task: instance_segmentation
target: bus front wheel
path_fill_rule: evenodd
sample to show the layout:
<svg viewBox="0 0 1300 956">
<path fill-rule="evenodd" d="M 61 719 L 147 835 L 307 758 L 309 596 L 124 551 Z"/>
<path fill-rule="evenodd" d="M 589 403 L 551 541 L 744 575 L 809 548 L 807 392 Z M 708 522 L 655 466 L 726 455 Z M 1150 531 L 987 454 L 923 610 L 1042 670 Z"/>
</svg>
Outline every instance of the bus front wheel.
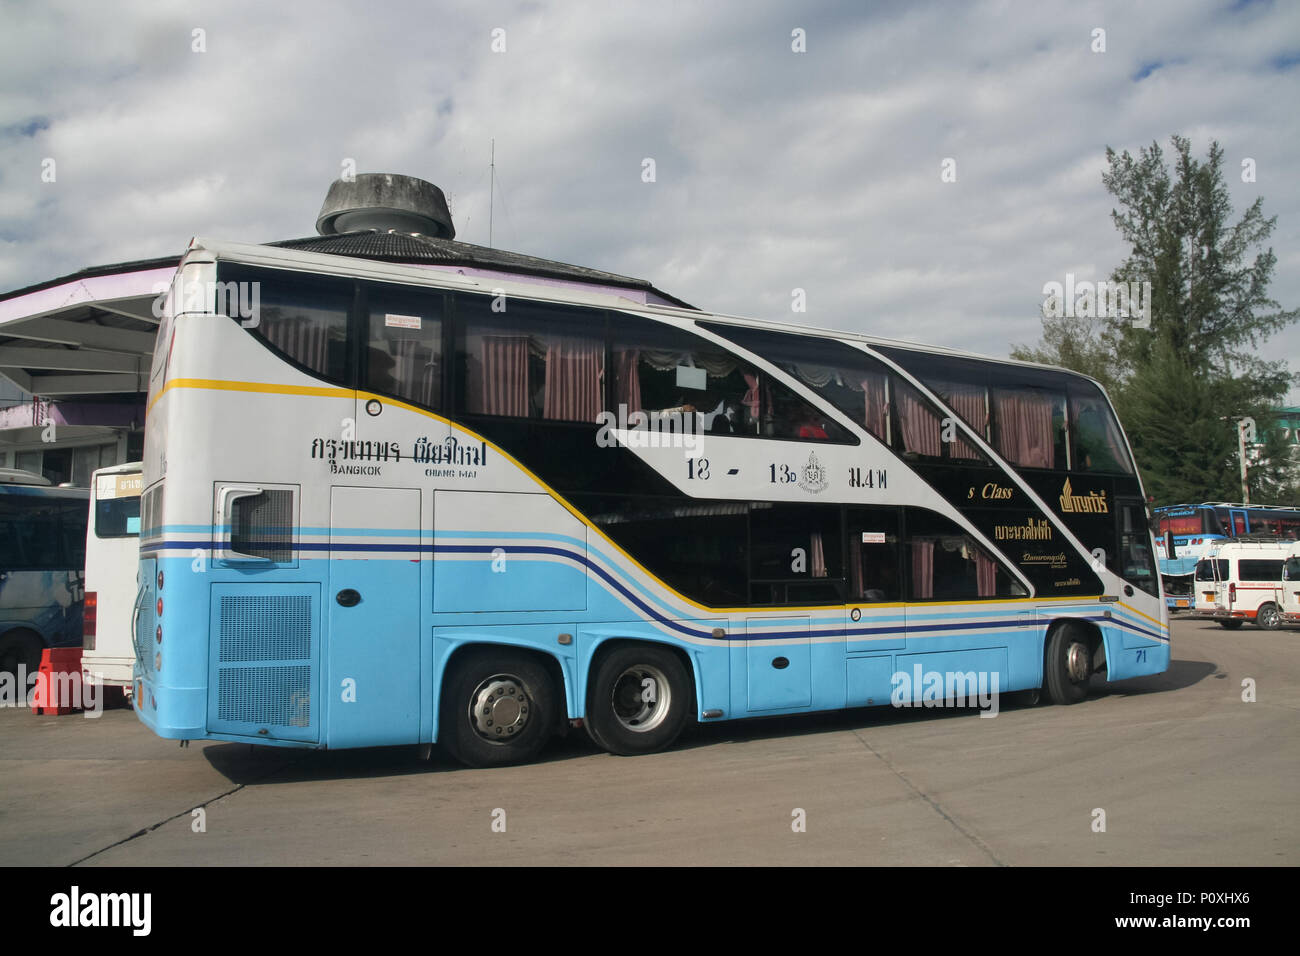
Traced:
<svg viewBox="0 0 1300 956">
<path fill-rule="evenodd" d="M 616 648 L 602 656 L 591 679 L 587 705 L 586 726 L 595 743 L 610 753 L 627 756 L 650 753 L 669 747 L 684 729 L 693 706 L 693 689 L 687 669 L 673 651 L 652 645 L 629 645 Z"/>
<path fill-rule="evenodd" d="M 1239 619 L 1229 619 L 1227 620 L 1220 620 L 1217 622 L 1221 628 L 1231 630 L 1235 630 L 1242 627 L 1243 621 Z"/>
<path fill-rule="evenodd" d="M 529 761 L 538 754 L 555 728 L 556 693 L 554 683 L 545 666 L 531 655 L 507 649 L 485 647 L 468 649 L 455 661 L 444 688 L 439 738 L 454 758 L 471 767 L 489 767 Z"/>
<path fill-rule="evenodd" d="M 1065 625 L 1055 629 L 1048 639 L 1045 657 L 1046 692 L 1050 700 L 1057 704 L 1075 704 L 1086 698 L 1092 673 L 1093 648 L 1085 633 L 1075 626 Z"/>
</svg>

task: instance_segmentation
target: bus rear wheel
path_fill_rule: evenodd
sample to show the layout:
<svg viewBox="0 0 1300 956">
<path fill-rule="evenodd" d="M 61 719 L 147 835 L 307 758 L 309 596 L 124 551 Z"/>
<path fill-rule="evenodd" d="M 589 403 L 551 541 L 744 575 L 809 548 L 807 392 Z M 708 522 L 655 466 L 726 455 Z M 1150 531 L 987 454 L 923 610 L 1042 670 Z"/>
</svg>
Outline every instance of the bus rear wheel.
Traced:
<svg viewBox="0 0 1300 956">
<path fill-rule="evenodd" d="M 1076 626 L 1066 625 L 1055 629 L 1048 639 L 1045 657 L 1045 689 L 1050 700 L 1057 704 L 1074 704 L 1086 699 L 1092 674 L 1093 648 L 1086 634 Z"/>
<path fill-rule="evenodd" d="M 610 753 L 627 756 L 650 753 L 669 747 L 684 729 L 693 706 L 693 688 L 686 668 L 671 650 L 651 645 L 629 645 L 616 648 L 602 656 L 590 681 L 585 724 L 595 743 Z"/>
<path fill-rule="evenodd" d="M 452 665 L 452 671 L 444 683 L 439 738 L 451 755 L 470 767 L 489 767 L 524 762 L 533 759 L 546 743 L 555 727 L 556 699 L 555 685 L 545 666 L 534 657 L 521 652 L 498 648 L 473 648 L 462 653 Z"/>
</svg>

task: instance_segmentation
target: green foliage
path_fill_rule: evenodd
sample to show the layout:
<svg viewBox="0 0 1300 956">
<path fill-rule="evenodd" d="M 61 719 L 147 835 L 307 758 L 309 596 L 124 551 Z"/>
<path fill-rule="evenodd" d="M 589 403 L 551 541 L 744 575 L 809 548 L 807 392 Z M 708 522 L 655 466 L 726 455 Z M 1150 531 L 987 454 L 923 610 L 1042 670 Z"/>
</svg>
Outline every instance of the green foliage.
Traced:
<svg viewBox="0 0 1300 956">
<path fill-rule="evenodd" d="M 1131 319 L 1110 317 L 1095 320 L 1043 317 L 1043 340 L 1035 347 L 1016 346 L 1012 357 L 1065 366 L 1095 377 L 1107 387 L 1130 439 L 1148 491 L 1161 503 L 1241 498 L 1235 419 L 1254 417 L 1258 434 L 1264 435 L 1292 380 L 1284 362 L 1267 361 L 1257 351 L 1268 337 L 1300 318 L 1299 310 L 1284 311 L 1267 294 L 1277 259 L 1270 248 L 1250 254 L 1269 239 L 1277 218 L 1265 218 L 1258 197 L 1235 223 L 1223 171 L 1223 150 L 1213 142 L 1204 162 L 1192 157 L 1189 139 L 1173 136 L 1172 170 L 1156 142 L 1135 156 L 1108 149 L 1103 183 L 1119 205 L 1110 215 L 1131 250 L 1109 279 L 1114 282 L 1150 282 L 1149 328 L 1136 327 Z M 1257 451 L 1251 471 L 1252 500 L 1289 502 L 1294 491 L 1291 468 L 1279 433 Z"/>
</svg>

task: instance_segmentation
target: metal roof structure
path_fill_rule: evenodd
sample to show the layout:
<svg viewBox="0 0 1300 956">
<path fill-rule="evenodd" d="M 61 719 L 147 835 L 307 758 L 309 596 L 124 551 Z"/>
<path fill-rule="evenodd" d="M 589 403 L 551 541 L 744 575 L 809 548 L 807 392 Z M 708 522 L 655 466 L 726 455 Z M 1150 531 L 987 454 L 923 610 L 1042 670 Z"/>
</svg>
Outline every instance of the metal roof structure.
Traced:
<svg viewBox="0 0 1300 956">
<path fill-rule="evenodd" d="M 0 376 L 29 394 L 58 398 L 97 395 L 122 395 L 144 392 L 159 319 L 153 312 L 158 287 L 168 284 L 179 260 L 178 256 L 95 267 L 0 295 Z"/>
<path fill-rule="evenodd" d="M 180 260 L 180 255 L 94 267 L 0 295 L 0 377 L 26 392 L 54 399 L 94 396 L 125 396 L 145 392 L 155 336 L 160 319 L 154 311 Z M 581 284 L 626 290 L 638 301 L 694 309 L 643 280 L 579 266 L 432 236 L 370 229 L 272 242 L 264 245 L 304 252 L 431 267 L 474 274 L 526 277 L 542 281 Z"/>
</svg>

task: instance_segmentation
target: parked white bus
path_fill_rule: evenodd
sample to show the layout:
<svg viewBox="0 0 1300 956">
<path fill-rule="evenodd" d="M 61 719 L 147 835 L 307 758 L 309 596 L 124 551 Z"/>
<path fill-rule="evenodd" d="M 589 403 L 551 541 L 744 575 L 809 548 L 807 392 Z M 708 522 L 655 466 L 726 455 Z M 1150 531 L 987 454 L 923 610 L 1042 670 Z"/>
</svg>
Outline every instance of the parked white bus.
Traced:
<svg viewBox="0 0 1300 956">
<path fill-rule="evenodd" d="M 1223 628 L 1236 629 L 1247 621 L 1266 629 L 1274 629 L 1282 624 L 1283 566 L 1295 546 L 1294 541 L 1230 541 L 1213 548 L 1197 565 L 1195 573 L 1195 616 L 1216 620 Z"/>
<path fill-rule="evenodd" d="M 130 694 L 134 656 L 131 632 L 132 607 L 137 585 L 142 467 L 139 461 L 97 470 L 92 477 L 89 520 L 86 535 L 85 580 L 86 594 L 83 621 L 83 681 L 121 689 Z"/>
</svg>

